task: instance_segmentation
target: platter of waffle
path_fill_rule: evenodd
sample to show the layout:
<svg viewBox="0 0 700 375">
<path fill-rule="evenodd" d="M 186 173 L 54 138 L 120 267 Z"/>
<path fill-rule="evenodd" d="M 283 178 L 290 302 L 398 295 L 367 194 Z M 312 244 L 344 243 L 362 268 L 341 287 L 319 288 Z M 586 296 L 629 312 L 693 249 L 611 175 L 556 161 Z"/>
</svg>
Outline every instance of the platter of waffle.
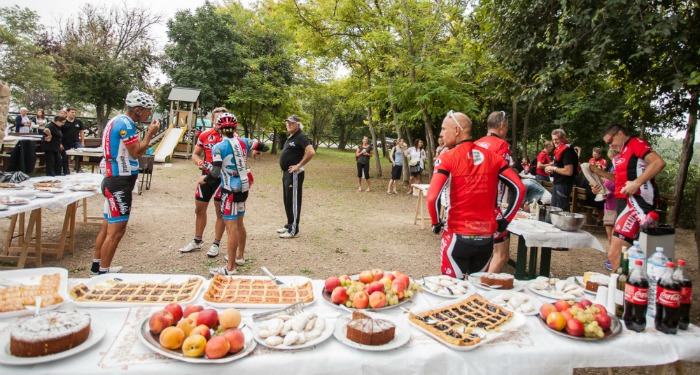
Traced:
<svg viewBox="0 0 700 375">
<path fill-rule="evenodd" d="M 153 274 L 125 274 L 119 273 L 118 275 L 112 274 L 105 274 L 94 277 L 84 283 L 79 283 L 70 289 L 70 296 L 76 305 L 82 307 L 122 307 L 145 306 L 160 306 L 175 302 L 182 304 L 193 302 L 201 291 L 204 278 L 197 275 Z"/>
<path fill-rule="evenodd" d="M 449 301 L 422 309 L 416 309 L 408 316 L 409 324 L 451 349 L 459 351 L 469 351 L 502 335 L 506 332 L 517 329 L 526 323 L 526 317 L 519 313 L 515 312 L 491 302 L 478 294 L 474 294 L 457 302 Z M 429 324 L 431 320 L 437 320 L 436 324 Z"/>
<path fill-rule="evenodd" d="M 22 189 L 23 187 L 17 184 L 11 183 L 0 182 L 0 189 L 7 190 L 15 190 Z"/>
<path fill-rule="evenodd" d="M 210 306 L 221 308 L 235 307 L 264 308 L 284 307 L 295 302 L 302 301 L 308 305 L 316 300 L 311 280 L 301 276 L 276 276 L 280 280 L 290 287 L 281 287 L 267 277 L 261 276 L 230 276 L 216 275 L 210 281 L 208 289 L 204 293 L 203 298 Z"/>
<path fill-rule="evenodd" d="M 94 191 L 98 189 L 98 186 L 94 185 L 80 184 L 75 184 L 71 189 L 75 191 Z"/>
<path fill-rule="evenodd" d="M 4 271 L 0 271 L 0 319 L 34 314 L 37 297 L 41 297 L 40 311 L 52 310 L 58 307 L 68 299 L 67 285 L 68 271 L 63 268 L 51 267 Z"/>
<path fill-rule="evenodd" d="M 46 180 L 44 181 L 40 181 L 32 184 L 35 189 L 40 190 L 40 188 L 61 188 L 62 185 L 60 180 Z"/>
</svg>

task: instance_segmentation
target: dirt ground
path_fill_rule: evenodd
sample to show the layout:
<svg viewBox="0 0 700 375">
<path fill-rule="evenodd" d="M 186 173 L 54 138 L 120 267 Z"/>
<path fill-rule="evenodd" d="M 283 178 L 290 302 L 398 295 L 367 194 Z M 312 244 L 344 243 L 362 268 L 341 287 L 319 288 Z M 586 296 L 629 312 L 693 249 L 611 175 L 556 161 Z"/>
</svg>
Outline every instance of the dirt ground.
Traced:
<svg viewBox="0 0 700 375">
<path fill-rule="evenodd" d="M 245 219 L 248 236 L 248 244 L 245 253 L 246 265 L 238 267 L 241 274 L 261 275 L 260 266 L 265 266 L 278 275 L 303 275 L 311 278 L 322 279 L 332 275 L 351 274 L 373 268 L 398 269 L 416 278 L 439 274 L 439 236 L 433 235 L 427 223 L 425 228 L 413 224 L 417 198 L 406 194 L 408 187 L 400 186 L 398 195 L 386 195 L 386 189 L 391 170 L 388 161 L 382 163 L 384 178 L 372 178 L 372 192 L 357 192 L 356 168 L 353 153 L 324 149 L 320 150 L 306 168 L 299 238 L 280 240 L 274 231 L 286 222 L 281 194 L 281 175 L 277 155 L 266 155 L 249 163 L 256 179 L 247 204 Z M 134 196 L 134 207 L 126 234 L 122 240 L 112 264 L 124 266 L 124 272 L 196 274 L 209 277 L 208 269 L 223 264 L 224 251 L 216 258 L 208 258 L 205 253 L 214 238 L 214 219 L 213 204 L 208 211 L 209 222 L 204 235 L 204 250 L 181 255 L 178 250 L 194 237 L 194 188 L 199 172 L 191 160 L 175 159 L 172 163 L 155 165 L 151 189 Z M 603 271 L 604 254 L 594 249 L 573 249 L 567 252 L 553 252 L 551 272 L 556 277 L 580 276 L 586 271 Z M 87 277 L 98 226 L 77 226 L 75 253 L 60 260 L 47 259 L 45 266 L 67 267 L 72 277 Z M 687 259 L 688 269 L 695 284 L 699 286 L 698 261 L 692 231 L 679 229 L 676 235 L 676 257 Z M 64 212 L 48 212 L 44 213 L 43 236 L 48 241 L 57 239 Z M 91 215 L 101 215 L 103 198 L 99 195 L 89 199 L 88 208 Z M 696 325 L 700 320 L 699 293 L 695 292 L 690 320 Z M 576 370 L 577 374 L 604 374 L 602 369 Z M 629 368 L 624 373 L 650 373 L 651 369 Z M 608 243 L 603 231 L 594 232 L 605 248 Z M 685 365 L 689 373 L 700 373 L 700 365 Z M 511 244 L 511 258 L 515 258 L 515 240 Z M 7 220 L 2 220 L 0 230 L 7 231 Z M 371 176 L 376 177 L 377 173 L 372 159 Z M 513 267 L 507 267 L 506 272 L 514 272 Z"/>
</svg>

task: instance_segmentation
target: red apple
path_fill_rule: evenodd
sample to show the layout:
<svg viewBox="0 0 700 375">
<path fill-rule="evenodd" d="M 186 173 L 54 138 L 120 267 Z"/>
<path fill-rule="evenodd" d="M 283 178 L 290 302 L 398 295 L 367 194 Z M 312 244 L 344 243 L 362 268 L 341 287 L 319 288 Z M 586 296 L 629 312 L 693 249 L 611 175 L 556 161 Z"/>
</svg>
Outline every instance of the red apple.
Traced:
<svg viewBox="0 0 700 375">
<path fill-rule="evenodd" d="M 188 317 L 193 313 L 202 311 L 204 308 L 202 306 L 196 305 L 186 305 L 183 311 L 183 315 L 184 317 Z"/>
<path fill-rule="evenodd" d="M 348 299 L 347 290 L 343 287 L 341 286 L 337 286 L 337 287 L 333 289 L 331 296 L 331 301 L 335 304 L 345 304 Z"/>
<path fill-rule="evenodd" d="M 351 280 L 350 275 L 349 277 L 346 273 L 346 275 L 341 275 L 339 278 L 340 281 L 342 282 L 347 280 Z"/>
<path fill-rule="evenodd" d="M 205 337 L 208 341 L 211 336 L 210 328 L 203 324 L 197 326 L 191 330 L 189 336 L 196 335 L 198 334 L 203 336 L 204 337 Z"/>
<path fill-rule="evenodd" d="M 561 313 L 567 321 L 574 318 L 570 310 L 565 310 L 561 312 Z"/>
<path fill-rule="evenodd" d="M 383 276 L 386 278 L 388 278 L 393 281 L 395 279 L 395 275 L 392 273 L 387 273 Z"/>
<path fill-rule="evenodd" d="M 381 291 L 375 291 L 370 295 L 369 299 L 369 303 L 370 307 L 375 308 L 381 308 L 385 306 L 387 302 L 385 293 Z"/>
<path fill-rule="evenodd" d="M 375 281 L 379 281 L 384 275 L 384 271 L 381 269 L 373 269 L 371 271 L 374 277 L 373 280 Z"/>
<path fill-rule="evenodd" d="M 368 285 L 367 288 L 366 292 L 370 295 L 375 292 L 379 291 L 383 292 L 384 290 L 384 284 L 378 281 L 374 281 Z"/>
<path fill-rule="evenodd" d="M 172 314 L 173 318 L 173 324 L 176 324 L 182 319 L 183 315 L 183 310 L 181 306 L 177 303 L 174 302 L 167 305 L 166 305 L 164 309 L 168 311 Z"/>
<path fill-rule="evenodd" d="M 581 303 L 583 306 L 588 307 L 592 305 L 592 302 L 590 300 L 586 299 L 582 299 L 579 303 Z"/>
<path fill-rule="evenodd" d="M 337 277 L 330 277 L 325 280 L 325 290 L 329 292 L 331 292 L 337 287 L 341 285 L 341 280 Z"/>
<path fill-rule="evenodd" d="M 410 284 L 410 279 L 407 275 L 403 274 L 400 275 L 395 278 L 395 282 L 403 282 L 405 285 L 407 289 Z"/>
<path fill-rule="evenodd" d="M 359 276 L 359 281 L 365 284 L 368 284 L 374 281 L 374 276 L 371 271 L 362 271 Z"/>
<path fill-rule="evenodd" d="M 229 341 L 230 347 L 229 353 L 236 353 L 242 349 L 243 349 L 245 343 L 245 339 L 243 331 L 239 329 L 229 329 L 224 332 L 223 336 Z"/>
<path fill-rule="evenodd" d="M 540 309 L 540 315 L 543 320 L 546 320 L 550 313 L 555 312 L 557 311 L 556 307 L 552 304 L 548 303 L 547 304 L 543 304 Z"/>
<path fill-rule="evenodd" d="M 230 346 L 228 339 L 223 336 L 213 336 L 207 343 L 205 349 L 205 355 L 210 359 L 216 359 L 224 357 L 228 352 L 229 354 Z"/>
<path fill-rule="evenodd" d="M 607 315 L 607 310 L 603 305 L 599 304 L 598 304 L 593 305 L 597 308 L 599 313 L 603 313 L 603 314 Z"/>
<path fill-rule="evenodd" d="M 587 309 L 586 308 L 584 305 L 579 302 L 574 303 L 571 307 L 572 308 L 577 308 L 583 310 Z"/>
<path fill-rule="evenodd" d="M 162 310 L 164 311 L 159 311 L 152 314 L 149 320 L 149 327 L 150 331 L 154 334 L 159 334 L 166 328 L 172 325 L 172 316 L 168 311 Z M 163 314 L 167 313 L 168 315 Z"/>
<path fill-rule="evenodd" d="M 584 327 L 583 323 L 582 323 L 576 319 L 569 319 L 566 323 L 566 331 L 569 335 L 580 337 L 578 336 L 583 336 L 584 332 Z"/>
<path fill-rule="evenodd" d="M 554 304 L 554 305 L 559 312 L 569 309 L 571 306 L 567 301 L 561 300 L 557 300 Z"/>
<path fill-rule="evenodd" d="M 366 292 L 362 291 L 359 291 L 354 294 L 352 302 L 353 302 L 354 307 L 358 309 L 362 309 L 367 308 L 367 307 L 369 303 L 369 297 Z"/>
<path fill-rule="evenodd" d="M 197 320 L 197 325 L 201 325 L 203 324 L 215 330 L 218 326 L 218 312 L 213 309 L 205 309 L 198 313 Z"/>
<path fill-rule="evenodd" d="M 611 320 L 610 318 L 607 314 L 603 313 L 599 313 L 594 316 L 595 320 L 603 331 L 606 331 L 610 329 L 611 324 Z"/>
</svg>

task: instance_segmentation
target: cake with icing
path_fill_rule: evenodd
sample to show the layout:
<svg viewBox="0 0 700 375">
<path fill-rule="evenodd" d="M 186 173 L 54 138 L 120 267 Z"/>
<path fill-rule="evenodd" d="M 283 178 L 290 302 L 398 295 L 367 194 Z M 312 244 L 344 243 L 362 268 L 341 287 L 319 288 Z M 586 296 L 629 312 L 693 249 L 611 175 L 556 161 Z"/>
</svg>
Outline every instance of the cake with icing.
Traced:
<svg viewBox="0 0 700 375">
<path fill-rule="evenodd" d="M 499 286 L 503 289 L 512 289 L 514 285 L 514 276 L 510 274 L 502 273 L 489 273 L 481 276 L 480 279 L 481 283 L 491 286 Z"/>
<path fill-rule="evenodd" d="M 74 310 L 69 311 L 49 311 L 21 320 L 12 328 L 10 336 L 10 354 L 17 357 L 36 357 L 59 353 L 74 348 L 86 341 L 90 333 L 91 325 L 90 315 Z"/>
</svg>

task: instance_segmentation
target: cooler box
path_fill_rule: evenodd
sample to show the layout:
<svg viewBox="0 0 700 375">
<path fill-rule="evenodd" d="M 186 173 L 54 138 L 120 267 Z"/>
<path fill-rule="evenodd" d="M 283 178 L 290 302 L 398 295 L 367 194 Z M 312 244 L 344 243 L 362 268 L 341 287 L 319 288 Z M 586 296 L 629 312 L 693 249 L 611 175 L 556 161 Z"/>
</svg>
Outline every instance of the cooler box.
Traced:
<svg viewBox="0 0 700 375">
<path fill-rule="evenodd" d="M 662 247 L 664 250 L 664 254 L 673 261 L 675 261 L 675 229 L 667 225 L 663 225 L 655 228 L 642 229 L 640 233 L 639 240 L 641 248 L 646 254 L 646 258 L 650 257 L 655 251 L 657 247 Z"/>
</svg>

